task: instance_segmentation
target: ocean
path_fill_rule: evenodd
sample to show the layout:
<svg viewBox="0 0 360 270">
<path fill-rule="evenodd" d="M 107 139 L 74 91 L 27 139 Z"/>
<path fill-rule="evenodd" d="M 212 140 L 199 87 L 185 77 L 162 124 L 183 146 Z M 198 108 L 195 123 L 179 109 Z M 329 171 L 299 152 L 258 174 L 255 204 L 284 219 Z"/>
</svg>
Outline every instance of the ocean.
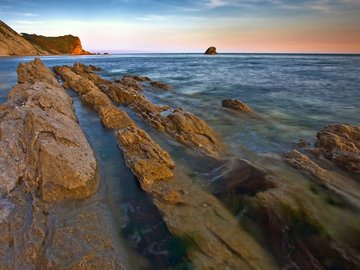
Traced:
<svg viewBox="0 0 360 270">
<path fill-rule="evenodd" d="M 204 119 L 220 136 L 232 155 L 245 159 L 266 170 L 270 170 L 285 176 L 296 176 L 304 182 L 304 186 L 308 185 L 311 179 L 280 163 L 283 153 L 294 148 L 299 139 L 304 139 L 313 145 L 318 131 L 329 124 L 340 123 L 360 125 L 360 55 L 259 54 L 222 54 L 212 57 L 199 54 L 123 54 L 117 55 L 82 56 L 48 56 L 40 58 L 50 67 L 58 65 L 71 65 L 77 62 L 98 66 L 103 69 L 98 73 L 106 79 L 113 80 L 118 79 L 127 74 L 146 76 L 173 86 L 173 91 L 157 91 L 145 89 L 144 93 L 152 102 L 183 108 Z M 125 240 L 129 254 L 142 257 L 147 261 L 145 269 L 163 269 L 167 268 L 190 269 L 191 265 L 186 256 L 186 246 L 169 232 L 159 212 L 151 200 L 140 188 L 136 180 L 126 165 L 112 133 L 102 127 L 96 112 L 83 105 L 75 92 L 69 91 L 73 99 L 79 121 L 94 150 L 101 165 L 101 174 L 106 190 L 104 200 L 109 208 L 119 232 L 119 237 Z M 35 57 L 2 57 L 0 61 L 0 103 L 6 102 L 8 91 L 17 83 L 16 67 L 19 63 L 31 60 Z M 183 157 L 184 150 L 181 145 L 163 142 L 157 131 L 143 123 L 140 119 L 136 119 L 137 123 L 156 139 L 170 153 L 174 160 L 186 166 L 186 161 Z M 344 216 L 356 224 L 359 220 L 356 212 L 350 214 L 346 207 L 340 208 L 331 204 L 321 204 L 321 217 L 332 219 L 338 214 L 339 218 Z M 256 113 L 248 115 L 231 111 L 221 107 L 221 100 L 226 98 L 239 99 L 251 107 Z M 190 176 L 203 188 L 212 192 L 206 166 L 197 165 L 189 169 L 193 171 Z M 143 268 L 135 258 L 131 263 L 136 267 Z M 249 223 L 245 218 L 244 222 L 238 212 L 239 222 Z M 269 162 L 269 156 L 278 162 Z M 337 232 L 340 239 L 344 232 Z M 124 108 L 132 117 L 131 110 Z M 331 213 L 332 217 L 327 217 L 326 212 Z M 331 225 L 332 230 L 338 230 Z"/>
</svg>

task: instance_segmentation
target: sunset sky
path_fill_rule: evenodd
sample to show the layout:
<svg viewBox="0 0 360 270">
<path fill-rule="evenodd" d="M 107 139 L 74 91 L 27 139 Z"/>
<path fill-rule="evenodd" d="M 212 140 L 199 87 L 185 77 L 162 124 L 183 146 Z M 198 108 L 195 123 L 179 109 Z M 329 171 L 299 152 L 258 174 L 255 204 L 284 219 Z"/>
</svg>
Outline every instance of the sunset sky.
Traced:
<svg viewBox="0 0 360 270">
<path fill-rule="evenodd" d="M 43 0 L 32 1 L 20 0 L 0 0 L 0 19 L 19 32 L 33 33 L 50 36 L 56 36 L 70 33 L 79 36 L 85 49 L 95 51 L 144 52 L 201 52 L 211 45 L 216 46 L 220 52 L 303 52 L 360 53 L 360 0 L 178 0 L 70 0 L 55 1 Z"/>
</svg>

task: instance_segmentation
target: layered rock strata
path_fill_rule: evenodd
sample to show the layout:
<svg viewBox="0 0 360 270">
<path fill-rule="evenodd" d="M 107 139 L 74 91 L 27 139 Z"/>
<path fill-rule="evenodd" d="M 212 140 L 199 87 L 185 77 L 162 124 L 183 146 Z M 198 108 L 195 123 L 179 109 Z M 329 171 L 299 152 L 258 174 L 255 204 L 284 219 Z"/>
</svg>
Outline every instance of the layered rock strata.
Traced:
<svg viewBox="0 0 360 270">
<path fill-rule="evenodd" d="M 156 105 L 150 102 L 144 95 L 139 92 L 137 87 L 133 87 L 120 81 L 116 83 L 100 78 L 90 67 L 77 63 L 72 68 L 73 72 L 90 81 L 95 85 L 112 100 L 117 103 L 127 105 L 141 118 L 159 131 L 165 132 L 175 139 L 179 142 L 214 158 L 219 159 L 224 151 L 223 145 L 215 131 L 208 126 L 205 121 L 191 113 L 180 108 L 174 109 L 168 106 L 160 105 Z M 138 84 L 140 80 L 135 80 L 132 78 L 129 78 Z M 55 70 L 60 69 L 57 66 Z"/>
<path fill-rule="evenodd" d="M 91 268 L 106 269 L 124 269 L 127 263 L 122 256 L 123 252 L 116 242 L 110 221 L 99 204 L 91 199 L 87 199 L 97 191 L 99 180 L 97 164 L 94 154 L 86 138 L 77 121 L 71 99 L 56 79 L 53 73 L 38 58 L 29 63 L 20 64 L 17 71 L 19 83 L 10 91 L 7 102 L 0 105 L 0 232 L 0 269 L 87 269 Z M 69 201 L 79 206 L 68 208 Z M 89 203 L 81 204 L 85 200 Z"/>
<path fill-rule="evenodd" d="M 204 191 L 182 172 L 182 168 L 174 168 L 174 163 L 168 153 L 155 143 L 147 133 L 133 124 L 116 130 L 117 141 L 123 152 L 127 165 L 133 171 L 140 183 L 142 189 L 152 196 L 156 205 L 161 212 L 168 227 L 172 233 L 190 244 L 187 253 L 192 262 L 197 269 L 276 269 L 276 264 L 272 258 L 244 229 L 216 198 Z M 96 87 L 94 83 L 100 87 L 104 84 L 99 83 L 102 79 L 92 73 L 75 73 L 68 67 L 55 67 L 56 72 L 64 79 L 64 84 L 74 88 L 82 97 L 89 91 L 95 92 Z M 151 106 L 158 108 L 141 96 L 135 95 L 134 97 L 146 102 Z M 104 81 L 108 89 L 112 87 L 119 88 L 110 82 Z M 96 110 L 100 111 L 97 104 L 86 102 Z M 178 124 L 177 129 L 186 128 Z M 180 112 L 180 124 L 182 121 L 181 116 L 183 112 Z M 132 93 L 137 93 L 133 90 L 128 91 Z M 134 104 L 141 106 L 141 102 Z M 175 170 L 175 177 L 173 177 L 173 170 Z M 100 89 L 96 91 L 101 95 Z M 128 95 L 129 99 L 134 96 Z M 76 68 L 81 67 L 77 64 Z"/>
</svg>

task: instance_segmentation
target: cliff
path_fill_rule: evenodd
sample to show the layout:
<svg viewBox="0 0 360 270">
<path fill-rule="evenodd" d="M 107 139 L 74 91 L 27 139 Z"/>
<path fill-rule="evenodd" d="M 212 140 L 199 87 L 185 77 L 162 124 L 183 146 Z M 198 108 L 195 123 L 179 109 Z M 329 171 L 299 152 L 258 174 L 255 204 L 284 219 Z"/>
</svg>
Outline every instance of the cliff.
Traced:
<svg viewBox="0 0 360 270">
<path fill-rule="evenodd" d="M 80 39 L 76 36 L 68 35 L 56 37 L 48 37 L 32 34 L 19 34 L 7 25 L 4 22 L 0 21 L 0 56 L 17 55 L 47 55 L 62 54 L 83 55 L 90 54 L 90 52 L 83 50 Z"/>
<path fill-rule="evenodd" d="M 71 35 L 60 36 L 56 37 L 48 37 L 34 34 L 30 34 L 22 33 L 22 36 L 27 40 L 33 44 L 46 51 L 52 54 L 71 54 L 78 55 L 91 54 L 83 49 L 79 37 Z"/>
<path fill-rule="evenodd" d="M 7 55 L 43 55 L 47 54 L 47 52 L 34 45 L 16 32 L 3 22 L 0 19 L 0 55 L 4 56 Z"/>
</svg>

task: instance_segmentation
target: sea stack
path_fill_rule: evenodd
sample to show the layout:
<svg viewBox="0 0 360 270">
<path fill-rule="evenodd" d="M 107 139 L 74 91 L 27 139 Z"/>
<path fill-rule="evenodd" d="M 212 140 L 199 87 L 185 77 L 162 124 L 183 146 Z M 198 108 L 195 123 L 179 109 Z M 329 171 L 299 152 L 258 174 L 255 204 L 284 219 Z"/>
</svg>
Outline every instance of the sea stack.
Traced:
<svg viewBox="0 0 360 270">
<path fill-rule="evenodd" d="M 216 49 L 216 47 L 209 47 L 205 52 L 206 55 L 216 55 L 217 54 Z"/>
</svg>

